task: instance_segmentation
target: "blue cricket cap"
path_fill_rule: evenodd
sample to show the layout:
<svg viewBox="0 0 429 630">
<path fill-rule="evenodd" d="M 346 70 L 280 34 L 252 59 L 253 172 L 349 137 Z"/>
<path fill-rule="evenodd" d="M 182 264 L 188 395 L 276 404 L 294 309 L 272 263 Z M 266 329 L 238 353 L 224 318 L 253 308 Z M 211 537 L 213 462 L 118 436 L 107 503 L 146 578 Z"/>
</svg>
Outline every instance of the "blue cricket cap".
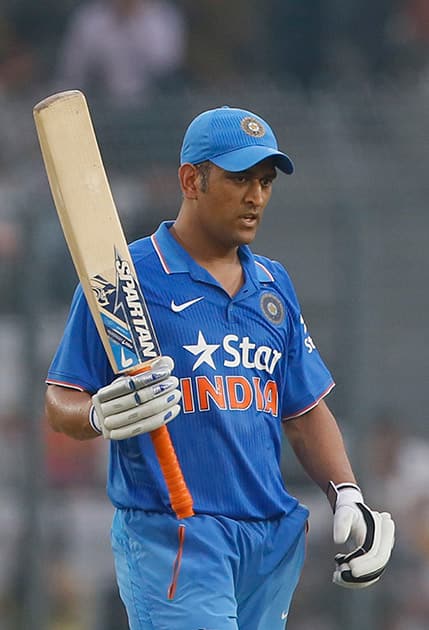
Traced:
<svg viewBox="0 0 429 630">
<path fill-rule="evenodd" d="M 206 111 L 197 116 L 189 125 L 184 136 L 180 157 L 180 163 L 198 164 L 208 160 L 224 170 L 235 172 L 246 170 L 268 157 L 276 158 L 275 165 L 285 173 L 290 174 L 294 171 L 294 165 L 289 156 L 278 150 L 278 144 L 274 133 L 269 125 L 259 116 L 249 111 L 225 106 Z"/>
</svg>

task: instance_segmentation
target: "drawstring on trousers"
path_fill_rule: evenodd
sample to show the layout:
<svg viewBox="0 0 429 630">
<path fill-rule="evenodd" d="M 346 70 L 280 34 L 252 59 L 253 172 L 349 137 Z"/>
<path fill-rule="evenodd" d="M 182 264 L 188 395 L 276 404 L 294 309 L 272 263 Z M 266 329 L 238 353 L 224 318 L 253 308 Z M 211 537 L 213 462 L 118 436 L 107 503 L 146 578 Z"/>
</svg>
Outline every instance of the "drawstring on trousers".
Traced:
<svg viewBox="0 0 429 630">
<path fill-rule="evenodd" d="M 178 549 L 175 560 L 173 566 L 172 579 L 168 589 L 168 599 L 171 600 L 173 599 L 176 591 L 178 579 L 179 574 L 181 565 L 184 544 L 185 534 L 185 525 L 181 524 L 178 527 L 178 541 L 179 539 Z"/>
</svg>

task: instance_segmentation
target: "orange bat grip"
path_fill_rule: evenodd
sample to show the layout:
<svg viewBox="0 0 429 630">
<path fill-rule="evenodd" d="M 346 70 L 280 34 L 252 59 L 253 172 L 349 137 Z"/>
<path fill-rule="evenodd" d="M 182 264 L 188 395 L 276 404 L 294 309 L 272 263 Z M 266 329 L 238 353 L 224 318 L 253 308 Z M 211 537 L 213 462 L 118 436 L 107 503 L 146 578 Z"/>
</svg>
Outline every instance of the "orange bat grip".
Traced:
<svg viewBox="0 0 429 630">
<path fill-rule="evenodd" d="M 188 518 L 194 515 L 192 497 L 188 489 L 173 446 L 169 432 L 165 425 L 149 433 L 167 486 L 172 507 L 178 519 Z M 136 374 L 150 369 L 148 365 L 131 371 L 129 374 Z"/>
<path fill-rule="evenodd" d="M 169 493 L 171 504 L 174 511 L 179 519 L 191 517 L 194 513 L 193 508 L 193 501 L 190 493 L 187 487 L 172 443 L 170 435 L 166 426 L 163 426 L 151 432 L 151 437 L 158 459 Z"/>
</svg>

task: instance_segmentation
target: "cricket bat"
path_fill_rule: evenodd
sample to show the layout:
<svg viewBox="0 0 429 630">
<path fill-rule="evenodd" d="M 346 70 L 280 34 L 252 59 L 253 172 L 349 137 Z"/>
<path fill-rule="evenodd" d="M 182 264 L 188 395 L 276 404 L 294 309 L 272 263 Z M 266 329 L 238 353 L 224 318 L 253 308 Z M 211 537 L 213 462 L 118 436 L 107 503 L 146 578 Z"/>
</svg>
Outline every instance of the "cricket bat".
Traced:
<svg viewBox="0 0 429 630">
<path fill-rule="evenodd" d="M 51 95 L 34 106 L 33 113 L 41 150 L 52 194 L 63 232 L 90 310 L 114 374 L 134 373 L 147 369 L 151 362 L 161 354 L 157 338 L 129 251 L 106 174 L 85 96 L 77 89 Z M 168 490 L 172 507 L 179 519 L 193 516 L 192 498 L 185 482 L 167 427 L 163 426 L 150 434 Z"/>
</svg>

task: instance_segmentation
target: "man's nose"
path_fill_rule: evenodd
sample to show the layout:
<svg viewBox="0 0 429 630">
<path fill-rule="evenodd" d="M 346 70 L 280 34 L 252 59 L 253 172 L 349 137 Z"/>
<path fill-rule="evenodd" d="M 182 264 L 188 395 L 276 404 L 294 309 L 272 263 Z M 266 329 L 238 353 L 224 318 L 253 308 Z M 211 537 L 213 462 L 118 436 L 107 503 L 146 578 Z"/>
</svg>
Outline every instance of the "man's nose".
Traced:
<svg viewBox="0 0 429 630">
<path fill-rule="evenodd" d="M 250 181 L 246 193 L 245 200 L 251 203 L 256 206 L 262 205 L 263 201 L 263 191 L 260 181 L 255 179 Z"/>
</svg>

